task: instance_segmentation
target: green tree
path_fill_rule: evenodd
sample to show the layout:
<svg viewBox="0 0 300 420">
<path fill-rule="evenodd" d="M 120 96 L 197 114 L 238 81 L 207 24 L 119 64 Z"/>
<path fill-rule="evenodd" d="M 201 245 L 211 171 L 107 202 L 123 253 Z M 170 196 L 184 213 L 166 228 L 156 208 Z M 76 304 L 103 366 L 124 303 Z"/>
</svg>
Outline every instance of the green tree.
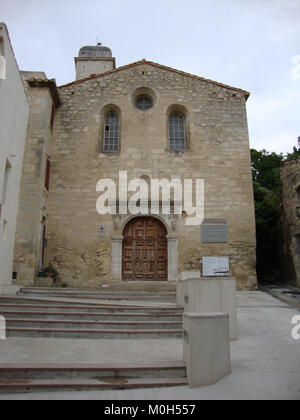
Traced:
<svg viewBox="0 0 300 420">
<path fill-rule="evenodd" d="M 281 237 L 281 184 L 280 169 L 281 163 L 284 159 L 283 154 L 270 153 L 265 150 L 259 151 L 251 149 L 252 170 L 254 191 L 256 221 L 257 243 L 257 268 L 258 278 L 261 283 L 270 279 L 273 281 L 280 277 Z"/>
<path fill-rule="evenodd" d="M 296 158 L 300 156 L 300 148 L 298 148 L 294 147 L 293 149 L 293 153 L 288 153 L 286 156 L 286 160 L 291 160 Z"/>
</svg>

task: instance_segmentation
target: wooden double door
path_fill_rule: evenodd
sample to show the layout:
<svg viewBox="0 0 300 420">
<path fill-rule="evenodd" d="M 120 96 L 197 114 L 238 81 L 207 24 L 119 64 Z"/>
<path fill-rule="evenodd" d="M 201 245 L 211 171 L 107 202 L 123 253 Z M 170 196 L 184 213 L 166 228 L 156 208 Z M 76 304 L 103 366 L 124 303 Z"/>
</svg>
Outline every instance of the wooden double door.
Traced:
<svg viewBox="0 0 300 420">
<path fill-rule="evenodd" d="M 168 254 L 167 243 L 167 231 L 163 224 L 155 218 L 151 217 L 137 217 L 129 222 L 125 228 L 124 232 L 122 261 L 123 280 L 166 281 L 168 277 L 168 263 L 167 258 Z"/>
</svg>

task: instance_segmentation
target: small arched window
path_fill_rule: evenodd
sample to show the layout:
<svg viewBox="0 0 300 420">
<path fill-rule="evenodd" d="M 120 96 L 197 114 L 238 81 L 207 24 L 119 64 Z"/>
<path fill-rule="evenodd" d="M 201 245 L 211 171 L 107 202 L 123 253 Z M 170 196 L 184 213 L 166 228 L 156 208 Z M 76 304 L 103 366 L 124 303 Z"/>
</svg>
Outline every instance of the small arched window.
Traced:
<svg viewBox="0 0 300 420">
<path fill-rule="evenodd" d="M 117 152 L 119 149 L 119 119 L 116 113 L 112 111 L 105 115 L 104 137 L 104 152 Z"/>
<path fill-rule="evenodd" d="M 181 151 L 181 152 L 186 150 L 186 144 L 185 123 L 185 119 L 184 115 L 176 111 L 170 115 L 169 120 L 169 132 L 170 150 L 173 151 Z"/>
</svg>

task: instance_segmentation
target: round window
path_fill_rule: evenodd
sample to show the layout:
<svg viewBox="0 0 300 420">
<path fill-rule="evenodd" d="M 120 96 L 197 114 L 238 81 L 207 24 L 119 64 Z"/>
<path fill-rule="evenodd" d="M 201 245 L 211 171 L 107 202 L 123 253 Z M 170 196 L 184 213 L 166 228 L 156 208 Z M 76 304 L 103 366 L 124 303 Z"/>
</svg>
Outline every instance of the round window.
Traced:
<svg viewBox="0 0 300 420">
<path fill-rule="evenodd" d="M 140 109 L 141 110 L 145 111 L 153 107 L 153 103 L 152 99 L 148 96 L 144 95 L 140 95 L 136 100 L 135 104 L 136 108 Z"/>
</svg>

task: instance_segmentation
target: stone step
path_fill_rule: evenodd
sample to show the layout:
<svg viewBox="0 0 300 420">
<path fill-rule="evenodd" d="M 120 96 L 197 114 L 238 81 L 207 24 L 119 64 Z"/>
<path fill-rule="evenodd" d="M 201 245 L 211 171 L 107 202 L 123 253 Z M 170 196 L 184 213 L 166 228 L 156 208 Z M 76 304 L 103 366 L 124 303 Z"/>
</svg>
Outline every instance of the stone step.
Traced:
<svg viewBox="0 0 300 420">
<path fill-rule="evenodd" d="M 113 329 L 156 330 L 182 329 L 182 322 L 166 321 L 132 321 L 88 321 L 76 320 L 34 319 L 27 319 L 25 318 L 21 319 L 15 318 L 17 319 L 8 318 L 6 321 L 6 327 L 11 328 L 17 328 L 21 327 L 32 328 L 38 328 L 45 329 L 43 328 L 60 329 L 75 329 L 108 330 Z"/>
<path fill-rule="evenodd" d="M 152 295 L 169 296 L 176 295 L 176 290 L 152 290 L 116 289 L 112 289 L 108 287 L 103 287 L 95 290 L 93 289 L 84 289 L 66 288 L 62 288 L 48 287 L 50 288 L 42 287 L 24 287 L 19 291 L 22 293 L 33 293 L 46 294 L 51 293 L 67 295 L 71 295 L 75 294 L 84 296 L 87 295 L 121 295 L 151 296 Z"/>
<path fill-rule="evenodd" d="M 92 315 L 101 312 L 101 314 L 112 314 L 110 315 L 119 314 L 145 315 L 154 316 L 170 316 L 172 315 L 177 316 L 182 315 L 183 311 L 179 308 L 174 309 L 172 308 L 157 308 L 135 307 L 123 307 L 107 306 L 103 307 L 75 306 L 68 306 L 56 305 L 58 306 L 50 305 L 52 306 L 44 305 L 29 305 L 7 304 L 0 304 L 0 312 L 10 310 L 22 312 L 24 311 L 37 312 L 43 312 L 48 314 L 60 312 L 84 314 L 88 314 Z"/>
<path fill-rule="evenodd" d="M 70 328 L 66 329 L 60 328 L 44 328 L 6 327 L 6 333 L 7 337 L 41 337 L 64 338 L 100 339 L 143 339 L 166 338 L 182 338 L 182 329 L 152 329 L 147 330 L 143 329 L 138 330 L 130 329 L 101 329 L 88 329 Z"/>
<path fill-rule="evenodd" d="M 93 390 L 131 389 L 140 388 L 148 388 L 167 387 L 182 386 L 187 385 L 187 378 L 124 378 L 106 377 L 108 378 L 96 379 L 64 379 L 28 380 L 24 379 L 20 380 L 16 379 L 4 379 L 0 380 L 0 389 L 1 393 L 18 392 L 26 393 L 27 392 L 66 391 L 77 390 L 75 391 Z"/>
<path fill-rule="evenodd" d="M 16 308 L 19 310 L 4 310 L 0 308 L 0 315 L 4 316 L 7 320 L 9 318 L 14 319 L 16 318 L 21 319 L 25 318 L 30 320 L 33 319 L 47 319 L 51 318 L 53 320 L 82 320 L 105 321 L 141 321 L 166 322 L 173 321 L 182 322 L 182 313 L 125 313 L 127 312 L 120 313 L 116 312 L 112 313 L 106 312 L 100 312 L 88 313 L 69 311 L 45 311 L 29 311 L 24 309 Z"/>
<path fill-rule="evenodd" d="M 58 308 L 63 309 L 74 309 L 93 312 L 95 310 L 123 311 L 132 312 L 136 311 L 137 312 L 178 312 L 183 311 L 183 308 L 174 304 L 165 304 L 167 305 L 158 304 L 154 305 L 144 304 L 115 303 L 104 302 L 78 301 L 69 298 L 69 299 L 40 298 L 30 297 L 2 297 L 0 299 L 0 309 L 11 308 L 16 307 L 24 309 L 29 307 L 35 309 L 41 308 L 54 309 Z"/>
<path fill-rule="evenodd" d="M 50 286 L 44 286 L 40 285 L 32 286 L 27 286 L 23 289 L 39 289 L 43 290 L 48 289 L 68 290 L 83 291 L 97 291 L 101 290 L 122 291 L 139 291 L 143 292 L 170 291 L 176 291 L 176 281 L 172 281 L 168 282 L 164 281 L 123 281 L 121 282 L 110 282 L 104 283 L 100 285 L 95 289 L 91 288 L 77 287 L 64 287 L 60 284 L 54 283 Z"/>
<path fill-rule="evenodd" d="M 176 291 L 176 281 L 171 282 L 155 281 L 126 281 L 121 282 L 112 282 L 102 285 L 101 289 L 105 288 L 109 290 L 130 290 L 152 291 L 162 290 L 171 291 Z"/>
<path fill-rule="evenodd" d="M 184 363 L 178 362 L 176 363 L 160 363 L 159 365 L 147 364 L 115 364 L 111 365 L 107 364 L 39 364 L 32 365 L 26 364 L 20 364 L 16 365 L 12 364 L 0 365 L 0 380 L 7 379 L 11 380 L 15 379 L 20 380 L 25 379 L 29 380 L 46 379 L 74 379 L 83 378 L 87 379 L 112 378 L 145 378 L 149 377 L 170 378 L 186 378 L 186 368 Z"/>
<path fill-rule="evenodd" d="M 161 295 L 155 294 L 147 295 L 143 294 L 123 294 L 119 293 L 113 294 L 108 292 L 88 294 L 88 293 L 83 294 L 72 292 L 74 293 L 48 292 L 40 292 L 24 291 L 18 292 L 18 296 L 39 296 L 56 297 L 67 298 L 84 299 L 103 300 L 118 301 L 122 300 L 127 301 L 141 301 L 160 302 L 158 301 L 167 302 L 176 302 L 176 294 L 172 293 L 172 294 Z"/>
</svg>

